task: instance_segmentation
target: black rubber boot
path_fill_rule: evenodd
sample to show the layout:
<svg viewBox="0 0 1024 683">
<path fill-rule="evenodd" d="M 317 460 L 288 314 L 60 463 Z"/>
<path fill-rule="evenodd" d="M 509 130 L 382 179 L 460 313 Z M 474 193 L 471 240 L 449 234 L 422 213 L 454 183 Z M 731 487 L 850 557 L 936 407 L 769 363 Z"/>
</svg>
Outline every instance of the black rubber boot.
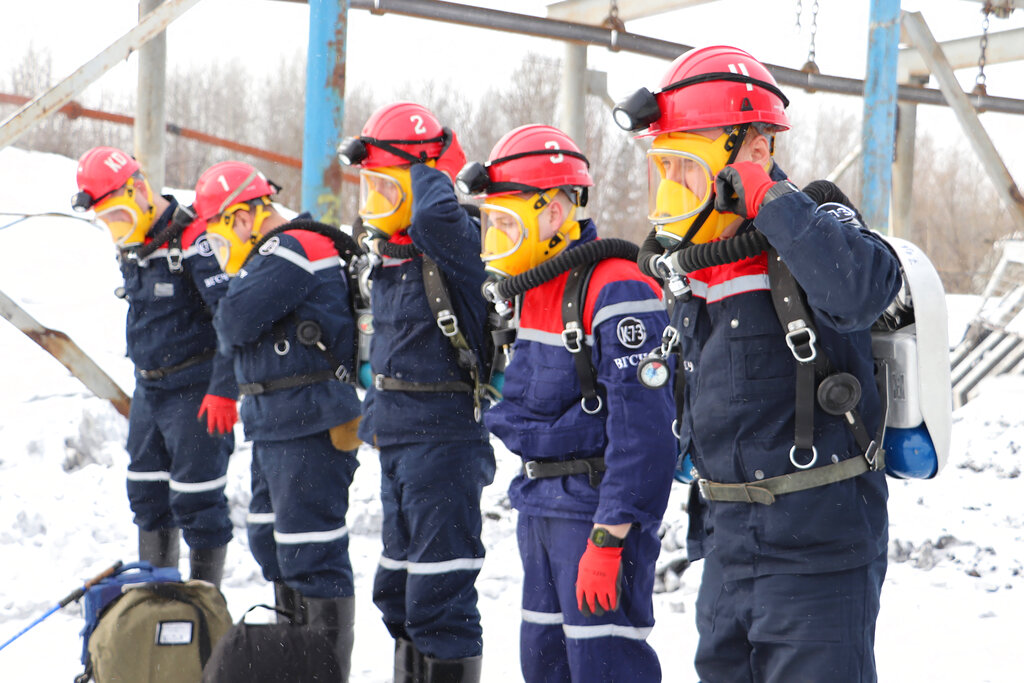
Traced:
<svg viewBox="0 0 1024 683">
<path fill-rule="evenodd" d="M 227 546 L 226 545 L 218 547 L 203 549 L 190 549 L 190 579 L 195 580 L 202 580 L 214 584 L 219 590 L 223 575 Z"/>
<path fill-rule="evenodd" d="M 180 555 L 179 544 L 179 529 L 175 527 L 149 531 L 143 530 L 140 526 L 138 535 L 139 543 L 139 555 L 140 561 L 148 562 L 155 567 L 177 567 Z"/>
<path fill-rule="evenodd" d="M 351 667 L 351 656 L 354 638 L 355 602 L 354 597 L 327 598 L 307 598 L 303 599 L 306 607 L 307 628 L 321 630 L 332 644 L 339 669 L 341 683 L 347 683 Z"/>
<path fill-rule="evenodd" d="M 394 672 L 394 683 L 423 683 L 423 663 L 424 655 L 417 650 L 411 640 L 404 638 L 396 638 L 395 643 Z"/>
<path fill-rule="evenodd" d="M 479 683 L 481 675 L 482 656 L 451 660 L 436 659 L 428 656 L 423 658 L 424 668 L 422 683 Z"/>
<path fill-rule="evenodd" d="M 302 625 L 306 622 L 305 607 L 301 594 L 288 586 L 282 581 L 274 581 L 275 606 L 278 608 L 287 612 L 290 617 L 278 613 L 277 623 L 290 623 L 296 625 Z"/>
</svg>

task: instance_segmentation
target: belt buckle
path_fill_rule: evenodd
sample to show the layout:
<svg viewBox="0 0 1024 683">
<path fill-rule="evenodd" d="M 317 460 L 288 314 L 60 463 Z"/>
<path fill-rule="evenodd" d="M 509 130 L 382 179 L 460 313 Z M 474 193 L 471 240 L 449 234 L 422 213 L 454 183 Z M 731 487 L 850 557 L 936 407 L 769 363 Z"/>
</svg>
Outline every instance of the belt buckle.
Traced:
<svg viewBox="0 0 1024 683">
<path fill-rule="evenodd" d="M 705 500 L 711 500 L 710 496 L 709 485 L 708 487 L 709 481 L 702 478 L 697 480 L 698 488 L 701 495 Z"/>
<path fill-rule="evenodd" d="M 383 391 L 383 385 L 385 377 L 383 374 L 377 374 L 374 378 L 374 388 L 378 391 Z"/>
<path fill-rule="evenodd" d="M 527 478 L 532 480 L 537 478 L 536 471 L 538 463 L 537 461 L 525 461 L 523 465 L 524 474 Z"/>
</svg>

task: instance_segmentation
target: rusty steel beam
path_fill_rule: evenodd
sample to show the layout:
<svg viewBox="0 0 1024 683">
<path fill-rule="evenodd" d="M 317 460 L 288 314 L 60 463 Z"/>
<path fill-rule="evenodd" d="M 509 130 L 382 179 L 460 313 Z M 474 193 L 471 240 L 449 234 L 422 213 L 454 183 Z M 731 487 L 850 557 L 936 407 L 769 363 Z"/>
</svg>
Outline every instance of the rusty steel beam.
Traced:
<svg viewBox="0 0 1024 683">
<path fill-rule="evenodd" d="M 55 358 L 98 397 L 109 401 L 121 415 L 128 418 L 131 400 L 110 376 L 101 368 L 65 333 L 45 327 L 35 319 L 16 302 L 0 290 L 0 316 L 8 320 L 26 335 Z"/>
</svg>

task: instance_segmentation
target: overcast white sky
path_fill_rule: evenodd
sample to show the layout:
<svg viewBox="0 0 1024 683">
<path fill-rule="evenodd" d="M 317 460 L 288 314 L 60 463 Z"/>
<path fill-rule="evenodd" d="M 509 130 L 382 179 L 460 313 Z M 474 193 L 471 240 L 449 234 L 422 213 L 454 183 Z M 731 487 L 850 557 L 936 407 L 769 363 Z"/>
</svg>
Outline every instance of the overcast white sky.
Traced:
<svg viewBox="0 0 1024 683">
<path fill-rule="evenodd" d="M 527 51 L 559 56 L 564 49 L 555 41 L 391 15 L 377 16 L 353 8 L 349 19 L 347 73 L 349 86 L 368 84 L 400 97 L 404 84 L 427 79 L 448 81 L 469 94 L 508 77 Z M 238 59 L 255 69 L 272 70 L 281 59 L 305 52 L 309 10 L 307 4 L 274 0 L 203 0 L 168 30 L 169 70 L 180 64 Z M 813 0 L 803 0 L 802 31 L 795 30 L 797 0 L 720 0 L 626 24 L 629 31 L 691 45 L 730 43 L 743 47 L 763 61 L 798 68 L 806 61 Z M 50 51 L 55 75 L 62 78 L 103 49 L 137 22 L 138 0 L 34 0 L 30 3 L 5 0 L 0 25 L 0 79 L 30 45 Z M 823 74 L 864 77 L 870 0 L 819 0 L 816 58 Z M 589 67 L 609 72 L 609 92 L 617 100 L 641 86 L 654 86 L 667 65 L 664 61 L 590 47 Z M 921 11 L 939 41 L 978 35 L 982 25 L 981 3 L 968 0 L 902 0 L 903 10 Z M 1009 141 L 1018 139 L 1023 117 L 987 113 L 981 117 L 1020 185 L 1024 176 L 1024 149 Z M 991 95 L 1024 98 L 1024 63 L 987 66 L 988 90 Z M 133 56 L 80 96 L 83 101 L 103 89 L 135 86 L 135 60 Z M 919 107 L 919 126 L 960 136 L 956 122 L 947 107 Z M 795 109 L 842 105 L 859 111 L 860 102 L 854 98 L 805 94 L 788 90 Z M 492 0 L 466 3 L 537 15 L 545 15 L 547 3 L 534 0 Z M 1024 27 L 1024 10 L 1018 10 L 1008 19 L 991 19 L 992 32 Z M 957 72 L 966 90 L 973 87 L 976 68 Z"/>
</svg>

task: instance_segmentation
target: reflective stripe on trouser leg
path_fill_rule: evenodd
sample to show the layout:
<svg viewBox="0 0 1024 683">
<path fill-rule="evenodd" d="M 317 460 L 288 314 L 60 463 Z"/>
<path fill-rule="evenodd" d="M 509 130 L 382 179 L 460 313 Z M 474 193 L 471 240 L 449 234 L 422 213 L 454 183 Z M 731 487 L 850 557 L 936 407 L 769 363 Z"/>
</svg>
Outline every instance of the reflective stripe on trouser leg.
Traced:
<svg viewBox="0 0 1024 683">
<path fill-rule="evenodd" d="M 206 432 L 205 424 L 195 418 L 205 389 L 192 387 L 175 390 L 146 389 L 137 385 L 130 415 L 127 447 L 131 460 L 127 477 L 129 498 L 138 525 L 145 529 L 181 526 L 184 539 L 192 548 L 207 548 L 223 546 L 231 539 L 232 531 L 224 490 L 228 460 L 233 448 L 233 436 L 212 437 Z"/>
<path fill-rule="evenodd" d="M 348 490 L 358 463 L 354 451 L 338 451 L 332 444 L 327 431 L 284 441 L 261 441 L 254 450 L 268 488 L 274 517 L 274 539 L 278 564 L 285 582 L 306 597 L 319 598 L 349 597 L 354 594 L 352 572 L 348 551 L 348 530 L 344 523 L 348 508 Z"/>
<path fill-rule="evenodd" d="M 697 604 L 697 623 L 700 636 L 695 664 L 701 679 L 710 683 L 723 681 L 780 683 L 797 680 L 827 680 L 842 683 L 873 683 L 876 679 L 874 656 L 874 633 L 887 559 L 884 553 L 866 566 L 838 572 L 798 575 L 781 574 L 727 582 L 721 581 L 721 567 L 713 554 L 706 558 Z"/>
<path fill-rule="evenodd" d="M 421 653 L 439 659 L 458 659 L 481 655 L 482 645 L 475 581 L 483 562 L 484 549 L 480 540 L 481 520 L 479 500 L 482 488 L 494 479 L 494 455 L 488 442 L 463 441 L 431 444 L 408 444 L 381 448 L 383 522 L 382 535 L 384 550 L 374 583 L 374 599 L 393 635 L 400 635 L 403 629 Z"/>
<path fill-rule="evenodd" d="M 523 623 L 521 630 L 521 659 L 525 681 L 571 680 L 575 683 L 595 681 L 661 681 L 661 671 L 657 656 L 645 640 L 654 624 L 652 594 L 655 561 L 661 547 L 654 529 L 632 529 L 623 552 L 623 578 L 619 609 L 599 617 L 586 617 L 578 610 L 575 588 L 579 562 L 592 526 L 591 521 L 538 517 L 520 514 L 517 533 L 524 570 Z M 557 618 L 560 609 L 564 645 L 560 648 L 549 622 Z M 569 671 L 560 678 L 551 678 L 550 671 Z"/>
<path fill-rule="evenodd" d="M 277 547 L 273 537 L 275 516 L 271 504 L 269 488 L 260 466 L 259 452 L 261 448 L 261 442 L 254 442 L 252 446 L 252 457 L 250 467 L 252 497 L 249 506 L 249 512 L 246 518 L 247 533 L 250 551 L 260 566 L 265 579 L 270 582 L 283 580 L 283 576 L 277 560 Z"/>
</svg>

